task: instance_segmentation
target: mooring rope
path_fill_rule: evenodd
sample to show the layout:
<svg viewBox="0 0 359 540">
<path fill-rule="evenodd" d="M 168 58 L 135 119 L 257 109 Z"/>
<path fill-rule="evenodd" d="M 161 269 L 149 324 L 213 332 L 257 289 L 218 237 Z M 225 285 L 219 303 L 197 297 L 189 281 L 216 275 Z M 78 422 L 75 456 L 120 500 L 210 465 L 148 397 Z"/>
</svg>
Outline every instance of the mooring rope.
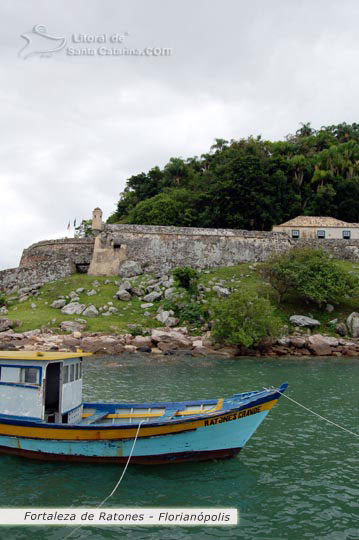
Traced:
<svg viewBox="0 0 359 540">
<path fill-rule="evenodd" d="M 330 424 L 359 438 L 359 434 L 352 431 L 330 420 L 310 409 L 279 390 L 273 387 L 269 389 L 268 388 L 264 388 L 264 390 L 269 391 L 275 391 L 294 403 L 298 406 L 304 409 L 320 419 L 325 421 Z"/>
<path fill-rule="evenodd" d="M 145 421 L 146 420 L 141 420 L 139 423 L 137 430 L 131 450 L 124 468 L 120 477 L 118 481 L 113 489 L 109 495 L 96 507 L 95 508 L 97 509 L 102 507 L 104 503 L 114 495 L 118 488 L 125 474 L 133 454 L 141 426 Z M 65 540 L 71 536 L 75 532 L 79 530 L 83 527 L 87 525 L 85 523 L 84 525 L 80 525 L 74 528 L 69 534 L 65 536 L 63 540 Z"/>
</svg>

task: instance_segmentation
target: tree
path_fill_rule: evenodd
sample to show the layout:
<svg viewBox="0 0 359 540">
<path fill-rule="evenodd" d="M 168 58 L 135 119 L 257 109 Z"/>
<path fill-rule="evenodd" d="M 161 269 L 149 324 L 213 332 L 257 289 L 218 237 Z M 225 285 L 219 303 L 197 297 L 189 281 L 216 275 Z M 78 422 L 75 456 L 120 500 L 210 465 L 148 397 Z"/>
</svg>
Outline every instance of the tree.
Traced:
<svg viewBox="0 0 359 540">
<path fill-rule="evenodd" d="M 314 302 L 320 306 L 327 303 L 339 304 L 345 296 L 357 294 L 359 290 L 359 279 L 341 268 L 324 250 L 304 248 L 291 250 L 285 253 L 272 256 L 262 267 L 263 275 L 277 292 L 280 303 L 284 294 L 291 292 L 304 299 Z"/>
<path fill-rule="evenodd" d="M 75 227 L 75 237 L 82 238 L 89 237 L 93 236 L 92 223 L 92 219 L 87 219 L 89 220 L 82 220 L 81 224 L 79 226 Z"/>
<path fill-rule="evenodd" d="M 179 286 L 184 288 L 192 292 L 194 292 L 199 279 L 199 275 L 198 271 L 191 267 L 187 266 L 185 267 L 178 267 L 173 270 L 172 274 L 176 281 Z"/>
<path fill-rule="evenodd" d="M 280 330 L 281 324 L 280 319 L 276 316 L 274 308 L 268 299 L 246 291 L 238 291 L 233 293 L 227 298 L 216 302 L 212 307 L 211 314 L 213 318 L 212 335 L 217 342 L 232 345 L 241 345 L 246 347 L 250 347 L 259 343 L 263 338 L 277 336 Z"/>
</svg>

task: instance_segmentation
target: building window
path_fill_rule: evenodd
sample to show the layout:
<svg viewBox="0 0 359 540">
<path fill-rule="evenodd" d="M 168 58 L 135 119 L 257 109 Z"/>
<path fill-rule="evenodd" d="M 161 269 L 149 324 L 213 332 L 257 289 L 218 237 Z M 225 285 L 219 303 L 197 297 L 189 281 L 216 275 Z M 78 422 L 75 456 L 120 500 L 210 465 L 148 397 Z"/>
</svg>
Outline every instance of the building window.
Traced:
<svg viewBox="0 0 359 540">
<path fill-rule="evenodd" d="M 298 230 L 292 230 L 292 238 L 299 238 L 300 236 L 300 231 Z"/>
<path fill-rule="evenodd" d="M 342 233 L 343 240 L 344 239 L 350 239 L 351 237 L 351 231 L 347 230 L 343 230 Z"/>
<path fill-rule="evenodd" d="M 325 237 L 325 230 L 317 230 L 317 238 L 320 239 L 324 239 Z"/>
<path fill-rule="evenodd" d="M 24 383 L 39 384 L 39 369 L 37 368 L 32 368 L 28 367 L 30 368 L 21 368 L 21 382 Z"/>
</svg>

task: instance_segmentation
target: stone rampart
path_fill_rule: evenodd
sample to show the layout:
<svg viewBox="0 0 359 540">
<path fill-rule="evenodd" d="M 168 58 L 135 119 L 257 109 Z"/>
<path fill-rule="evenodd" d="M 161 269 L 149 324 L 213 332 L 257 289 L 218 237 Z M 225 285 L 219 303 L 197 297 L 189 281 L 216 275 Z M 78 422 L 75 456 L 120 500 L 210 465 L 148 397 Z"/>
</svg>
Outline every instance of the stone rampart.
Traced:
<svg viewBox="0 0 359 540">
<path fill-rule="evenodd" d="M 66 239 L 47 240 L 36 243 L 23 251 L 22 257 L 20 263 L 20 268 L 25 267 L 42 262 L 49 262 L 66 257 L 72 260 L 79 272 L 87 272 L 89 266 L 92 258 L 94 243 L 94 238 L 64 238 Z"/>
<path fill-rule="evenodd" d="M 359 240 L 357 239 L 308 239 L 298 239 L 291 242 L 293 248 L 310 248 L 317 249 L 321 248 L 331 254 L 334 258 L 355 261 L 359 261 Z"/>
<path fill-rule="evenodd" d="M 40 284 L 64 278 L 76 272 L 76 266 L 69 258 L 63 258 L 55 260 L 37 263 L 30 266 L 8 269 L 0 271 L 0 290 L 9 291 L 13 289 L 32 286 L 36 284 Z"/>
<path fill-rule="evenodd" d="M 291 245 L 290 239 L 283 233 L 226 229 L 215 229 L 157 226 L 129 225 L 106 225 L 103 230 L 96 238 L 94 252 L 89 271 L 90 275 L 117 275 L 122 261 L 133 260 L 140 263 L 145 270 L 164 273 L 177 266 L 191 266 L 199 269 L 223 266 L 229 266 L 244 262 L 250 262 L 263 261 L 272 253 L 289 249 Z"/>
</svg>

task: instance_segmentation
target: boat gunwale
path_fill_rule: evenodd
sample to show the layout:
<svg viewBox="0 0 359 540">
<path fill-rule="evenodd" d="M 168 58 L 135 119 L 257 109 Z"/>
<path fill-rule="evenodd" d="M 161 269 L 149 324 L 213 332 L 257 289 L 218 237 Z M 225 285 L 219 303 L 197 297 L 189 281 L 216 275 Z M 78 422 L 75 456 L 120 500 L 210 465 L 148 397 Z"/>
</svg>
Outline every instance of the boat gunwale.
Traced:
<svg viewBox="0 0 359 540">
<path fill-rule="evenodd" d="M 160 427 L 171 425 L 185 424 L 201 420 L 207 420 L 221 416 L 223 416 L 261 405 L 267 402 L 279 399 L 282 393 L 286 388 L 288 384 L 284 383 L 278 388 L 268 391 L 259 391 L 255 394 L 265 394 L 258 398 L 255 395 L 243 402 L 239 405 L 213 412 L 190 415 L 183 417 L 158 417 L 158 421 L 146 421 L 141 429 Z M 136 429 L 139 425 L 139 421 L 135 421 L 130 423 L 92 424 L 83 424 L 79 423 L 69 424 L 48 423 L 41 420 L 28 420 L 23 417 L 18 417 L 14 418 L 9 415 L 0 415 L 0 424 L 29 427 L 62 430 L 99 431 L 118 430 Z M 233 398 L 238 401 L 240 394 L 225 399 L 230 400 Z M 167 402 L 173 404 L 186 402 Z"/>
</svg>

